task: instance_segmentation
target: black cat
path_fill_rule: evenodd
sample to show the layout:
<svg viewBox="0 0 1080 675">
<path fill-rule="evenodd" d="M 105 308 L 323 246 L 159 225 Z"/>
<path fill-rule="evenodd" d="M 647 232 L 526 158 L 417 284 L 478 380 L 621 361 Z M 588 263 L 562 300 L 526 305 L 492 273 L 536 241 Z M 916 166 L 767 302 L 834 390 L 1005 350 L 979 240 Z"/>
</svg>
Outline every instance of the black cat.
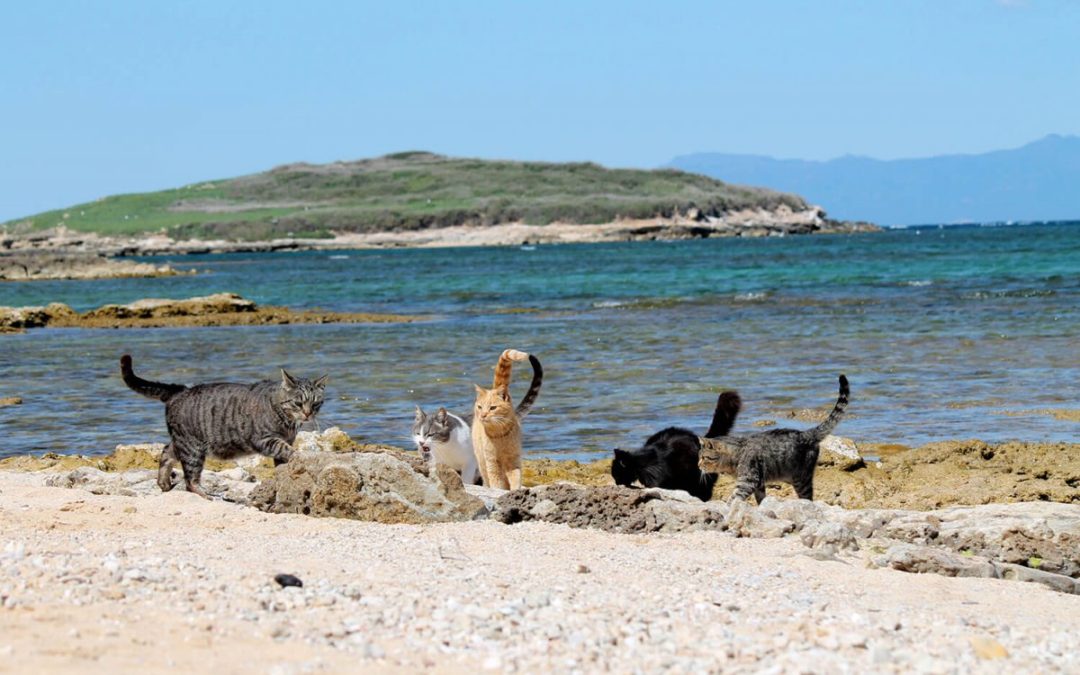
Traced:
<svg viewBox="0 0 1080 675">
<path fill-rule="evenodd" d="M 615 449 L 611 472 L 616 484 L 627 486 L 637 481 L 645 487 L 657 487 L 665 489 L 683 490 L 704 501 L 710 500 L 718 474 L 702 472 L 698 466 L 701 446 L 698 435 L 690 430 L 674 427 L 669 427 L 650 436 L 641 449 L 633 451 Z M 711 424 L 705 437 L 710 438 L 725 436 L 730 431 L 741 408 L 741 400 L 735 391 L 726 391 L 719 396 Z"/>
</svg>

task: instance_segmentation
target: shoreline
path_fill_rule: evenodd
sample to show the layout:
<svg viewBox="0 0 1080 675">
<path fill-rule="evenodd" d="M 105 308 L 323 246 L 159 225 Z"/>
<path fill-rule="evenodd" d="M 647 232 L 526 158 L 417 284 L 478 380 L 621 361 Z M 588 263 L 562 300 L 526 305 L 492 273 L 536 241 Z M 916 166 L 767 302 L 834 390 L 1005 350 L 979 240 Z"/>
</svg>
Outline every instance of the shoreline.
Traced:
<svg viewBox="0 0 1080 675">
<path fill-rule="evenodd" d="M 465 225 L 396 232 L 334 232 L 332 237 L 322 239 L 289 237 L 258 241 L 205 240 L 176 240 L 164 233 L 148 233 L 140 235 L 104 235 L 74 231 L 63 227 L 26 234 L 0 234 L 0 254 L 32 251 L 60 253 L 92 253 L 115 257 L 220 253 L 399 248 L 434 248 L 488 246 L 511 246 L 564 243 L 607 243 L 612 242 L 699 239 L 719 237 L 759 237 L 816 234 L 846 234 L 880 232 L 883 228 L 867 223 L 829 220 L 818 206 L 799 212 L 783 206 L 774 211 L 758 209 L 733 212 L 719 218 L 699 217 L 695 214 L 671 218 L 623 219 L 606 223 L 586 224 L 557 222 L 546 225 L 532 225 L 516 222 L 486 226 Z"/>
<path fill-rule="evenodd" d="M 848 509 L 897 508 L 925 511 L 945 507 L 1044 501 L 1080 506 L 1080 443 L 1016 441 L 989 443 L 975 439 L 939 441 L 916 447 L 866 442 L 857 444 L 840 436 L 824 443 L 815 478 L 815 500 Z M 65 472 L 86 467 L 110 473 L 156 469 L 161 443 L 121 445 L 108 455 L 26 454 L 0 458 L 0 472 Z M 526 458 L 523 465 L 523 487 L 534 487 L 564 482 L 587 487 L 614 486 L 610 473 L 610 457 L 585 462 L 574 459 Z M 386 452 L 403 458 L 418 457 L 411 449 L 359 442 L 333 426 L 320 433 L 302 431 L 295 442 L 296 450 L 337 453 L 360 452 Z M 238 463 L 210 460 L 207 470 L 226 471 L 241 466 L 254 478 L 265 481 L 274 475 L 271 461 L 256 456 Z M 735 487 L 733 478 L 721 474 L 714 489 L 712 502 L 725 501 Z M 789 485 L 777 483 L 768 485 L 768 495 L 791 500 L 795 495 Z"/>
<path fill-rule="evenodd" d="M 515 495 L 537 495 L 530 522 L 494 518 L 414 524 L 394 518 L 377 522 L 262 508 L 255 496 L 277 481 L 277 501 L 301 488 L 303 472 L 315 466 L 396 466 L 405 471 L 376 502 L 391 506 L 410 492 L 409 481 L 440 484 L 446 477 L 418 469 L 414 452 L 346 443 L 326 432 L 303 437 L 293 462 L 269 471 L 257 486 L 238 468 L 211 466 L 203 478 L 238 501 L 206 501 L 180 489 L 161 494 L 154 481 L 153 448 L 135 445 L 114 453 L 104 471 L 60 456 L 52 471 L 18 471 L 5 459 L 0 469 L 0 655 L 24 670 L 162 672 L 187 667 L 233 672 L 295 672 L 508 671 L 609 670 L 757 672 L 765 665 L 785 671 L 802 669 L 922 672 L 986 669 L 1053 671 L 1075 667 L 1074 636 L 1080 625 L 1080 585 L 1063 548 L 1080 533 L 1080 504 L 1016 503 L 929 511 L 847 510 L 817 502 L 771 497 L 760 507 L 741 508 L 684 499 L 675 493 L 620 488 L 582 488 L 562 483 L 486 497 L 483 488 L 469 490 L 497 508 Z M 633 534 L 551 518 L 589 512 L 617 519 L 623 508 L 654 509 L 659 527 Z M 351 489 L 342 468 L 315 488 L 331 496 Z M 301 578 L 303 588 L 281 588 L 273 579 L 282 572 Z M 441 483 L 455 499 L 478 500 L 463 493 L 459 484 Z M 385 484 L 386 476 L 374 471 L 361 491 Z M 695 519 L 694 513 L 722 516 L 724 523 Z M 879 531 L 866 540 L 848 538 L 864 529 Z M 571 503 L 558 497 L 569 494 L 594 500 Z M 637 502 L 606 500 L 641 495 Z"/>
</svg>

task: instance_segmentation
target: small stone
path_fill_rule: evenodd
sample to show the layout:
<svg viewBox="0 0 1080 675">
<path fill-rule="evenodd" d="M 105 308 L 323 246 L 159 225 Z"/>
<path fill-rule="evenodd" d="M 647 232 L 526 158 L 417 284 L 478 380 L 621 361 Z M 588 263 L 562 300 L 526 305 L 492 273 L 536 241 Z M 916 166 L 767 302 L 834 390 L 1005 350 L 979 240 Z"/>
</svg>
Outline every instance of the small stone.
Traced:
<svg viewBox="0 0 1080 675">
<path fill-rule="evenodd" d="M 1009 654 L 1005 647 L 1000 643 L 990 638 L 978 637 L 972 637 L 969 639 L 976 656 L 981 659 L 988 660 L 1007 658 Z"/>
<path fill-rule="evenodd" d="M 130 581 L 145 581 L 147 578 L 147 574 L 144 570 L 137 568 L 133 568 L 124 572 L 122 579 Z"/>
<path fill-rule="evenodd" d="M 125 592 L 117 588 L 110 588 L 102 591 L 102 597 L 109 600 L 116 600 L 116 601 L 124 599 L 126 596 Z"/>
<path fill-rule="evenodd" d="M 591 569 L 586 565 L 582 564 L 578 564 L 576 569 L 577 573 L 583 574 L 587 574 L 591 572 Z"/>
<path fill-rule="evenodd" d="M 303 582 L 296 576 L 289 574 L 282 573 L 276 575 L 273 580 L 283 587 L 303 587 Z"/>
<path fill-rule="evenodd" d="M 876 665 L 880 665 L 892 662 L 894 657 L 891 651 L 883 647 L 876 647 L 871 650 L 871 661 Z"/>
</svg>

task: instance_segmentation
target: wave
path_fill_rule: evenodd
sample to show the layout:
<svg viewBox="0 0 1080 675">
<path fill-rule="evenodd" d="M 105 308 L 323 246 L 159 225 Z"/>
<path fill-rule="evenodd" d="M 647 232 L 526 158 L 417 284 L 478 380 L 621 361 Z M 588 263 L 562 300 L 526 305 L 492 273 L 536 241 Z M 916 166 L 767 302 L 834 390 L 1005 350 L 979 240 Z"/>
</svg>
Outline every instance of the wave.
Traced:
<svg viewBox="0 0 1080 675">
<path fill-rule="evenodd" d="M 767 298 L 769 294 L 766 292 L 748 292 L 744 293 L 741 293 L 734 295 L 734 300 L 740 302 L 753 302 L 763 300 Z"/>
</svg>

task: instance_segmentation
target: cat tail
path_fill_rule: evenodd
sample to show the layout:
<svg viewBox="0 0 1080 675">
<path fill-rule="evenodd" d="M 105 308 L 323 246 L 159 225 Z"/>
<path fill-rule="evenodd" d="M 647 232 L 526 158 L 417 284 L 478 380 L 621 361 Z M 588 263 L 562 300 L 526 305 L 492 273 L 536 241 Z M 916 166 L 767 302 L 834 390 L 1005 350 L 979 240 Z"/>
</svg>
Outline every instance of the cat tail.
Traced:
<svg viewBox="0 0 1080 675">
<path fill-rule="evenodd" d="M 516 413 L 519 418 L 523 417 L 528 414 L 539 393 L 543 380 L 543 370 L 540 361 L 536 356 L 529 354 L 528 359 L 531 365 L 533 372 L 533 378 L 529 389 L 519 404 L 516 409 Z"/>
<path fill-rule="evenodd" d="M 839 377 L 839 395 L 836 403 L 829 415 L 820 425 L 804 433 L 808 435 L 809 439 L 814 442 L 820 442 L 822 439 L 833 431 L 840 421 L 848 405 L 850 392 L 848 380 L 842 373 Z"/>
<path fill-rule="evenodd" d="M 165 402 L 178 393 L 188 388 L 184 385 L 153 382 L 140 378 L 133 372 L 131 356 L 125 354 L 120 359 L 122 379 L 127 386 L 134 391 L 144 396 Z"/>
<path fill-rule="evenodd" d="M 727 436 L 734 424 L 736 418 L 741 409 L 741 399 L 736 391 L 725 391 L 719 395 L 710 427 L 704 438 L 716 438 Z"/>
<path fill-rule="evenodd" d="M 513 349 L 505 349 L 500 356 L 496 366 L 493 384 L 493 389 L 503 385 L 509 387 L 511 380 L 513 361 L 524 361 L 530 356 L 524 352 Z"/>
</svg>

